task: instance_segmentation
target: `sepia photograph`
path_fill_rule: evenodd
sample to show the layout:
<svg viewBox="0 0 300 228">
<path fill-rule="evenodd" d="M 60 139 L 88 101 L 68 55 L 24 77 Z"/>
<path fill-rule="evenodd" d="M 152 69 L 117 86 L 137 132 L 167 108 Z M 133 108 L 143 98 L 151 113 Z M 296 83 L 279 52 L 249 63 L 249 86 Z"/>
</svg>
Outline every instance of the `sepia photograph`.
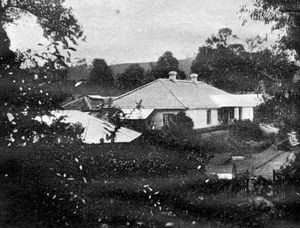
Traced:
<svg viewBox="0 0 300 228">
<path fill-rule="evenodd" d="M 246 227 L 269 228 L 295 228 L 300 226 L 300 0 L 0 0 L 0 228 L 32 227 L 169 228 L 240 228 Z"/>
</svg>

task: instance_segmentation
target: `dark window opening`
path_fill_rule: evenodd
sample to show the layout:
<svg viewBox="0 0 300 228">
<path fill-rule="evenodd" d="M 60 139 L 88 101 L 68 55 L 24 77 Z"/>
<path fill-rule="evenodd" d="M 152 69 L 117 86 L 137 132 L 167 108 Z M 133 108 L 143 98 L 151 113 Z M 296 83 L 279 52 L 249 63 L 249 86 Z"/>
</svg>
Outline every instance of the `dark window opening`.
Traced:
<svg viewBox="0 0 300 228">
<path fill-rule="evenodd" d="M 207 125 L 210 125 L 211 123 L 211 110 L 207 110 Z"/>
</svg>

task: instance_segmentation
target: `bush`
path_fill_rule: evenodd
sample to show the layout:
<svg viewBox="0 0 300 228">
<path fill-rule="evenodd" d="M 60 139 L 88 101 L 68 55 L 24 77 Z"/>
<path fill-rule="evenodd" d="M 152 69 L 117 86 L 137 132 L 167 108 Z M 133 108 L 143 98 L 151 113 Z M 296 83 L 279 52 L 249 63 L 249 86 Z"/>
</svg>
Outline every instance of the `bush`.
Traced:
<svg viewBox="0 0 300 228">
<path fill-rule="evenodd" d="M 257 141 L 261 140 L 263 136 L 261 130 L 260 130 L 258 125 L 249 120 L 238 120 L 230 126 L 230 130 L 233 136 L 238 138 L 241 140 L 252 140 Z"/>
</svg>

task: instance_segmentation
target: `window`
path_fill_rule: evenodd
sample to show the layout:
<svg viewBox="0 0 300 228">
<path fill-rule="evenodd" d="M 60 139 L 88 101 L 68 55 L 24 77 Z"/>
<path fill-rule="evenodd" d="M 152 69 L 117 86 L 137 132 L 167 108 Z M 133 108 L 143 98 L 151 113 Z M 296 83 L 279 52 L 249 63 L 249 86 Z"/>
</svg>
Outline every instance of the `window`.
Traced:
<svg viewBox="0 0 300 228">
<path fill-rule="evenodd" d="M 165 126 L 169 126 L 170 123 L 175 115 L 173 114 L 163 114 L 163 125 Z"/>
<path fill-rule="evenodd" d="M 211 123 L 211 110 L 209 110 L 211 109 L 207 110 L 207 125 L 210 125 Z"/>
</svg>

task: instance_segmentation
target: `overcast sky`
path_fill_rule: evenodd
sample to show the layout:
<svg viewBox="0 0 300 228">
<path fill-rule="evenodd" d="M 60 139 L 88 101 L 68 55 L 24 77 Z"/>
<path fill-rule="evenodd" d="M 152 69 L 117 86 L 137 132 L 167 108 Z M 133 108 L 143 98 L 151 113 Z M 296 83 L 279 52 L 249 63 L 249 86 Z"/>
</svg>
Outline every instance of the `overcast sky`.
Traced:
<svg viewBox="0 0 300 228">
<path fill-rule="evenodd" d="M 269 35 L 269 43 L 273 42 L 277 36 L 270 34 L 270 26 L 252 22 L 242 26 L 242 22 L 237 13 L 242 3 L 251 1 L 249 0 L 68 0 L 67 4 L 73 8 L 75 14 L 87 35 L 87 39 L 85 43 L 81 43 L 73 57 L 92 59 L 95 58 L 104 58 L 109 63 L 156 61 L 161 54 L 168 50 L 172 51 L 178 59 L 194 56 L 198 49 L 211 34 L 217 33 L 218 29 L 225 27 L 229 27 L 242 39 L 259 35 L 264 37 L 267 32 Z M 38 48 L 37 43 L 42 42 L 42 38 L 41 31 L 33 18 L 24 18 L 19 24 L 7 28 L 12 41 L 12 47 L 15 49 Z"/>
</svg>

